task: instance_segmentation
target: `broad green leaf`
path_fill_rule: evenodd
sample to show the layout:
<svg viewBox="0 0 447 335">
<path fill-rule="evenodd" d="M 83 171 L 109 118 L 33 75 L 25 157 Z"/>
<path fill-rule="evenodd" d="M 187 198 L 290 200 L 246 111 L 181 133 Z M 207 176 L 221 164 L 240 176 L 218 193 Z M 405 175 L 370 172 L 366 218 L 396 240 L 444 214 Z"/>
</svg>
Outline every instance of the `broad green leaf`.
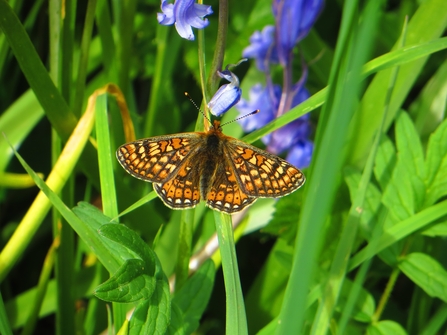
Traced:
<svg viewBox="0 0 447 335">
<path fill-rule="evenodd" d="M 415 126 L 422 138 L 428 138 L 442 122 L 444 120 L 447 102 L 447 83 L 445 79 L 447 76 L 447 59 L 445 59 L 441 65 L 437 64 L 437 68 L 435 72 L 428 82 L 426 83 L 416 99 L 411 104 L 408 109 L 410 114 L 415 122 Z"/>
<path fill-rule="evenodd" d="M 422 232 L 423 235 L 433 237 L 440 236 L 444 237 L 447 236 L 447 222 L 441 222 L 443 223 L 436 224 L 434 225 Z"/>
<path fill-rule="evenodd" d="M 396 123 L 396 143 L 399 154 L 399 160 L 406 164 L 408 175 L 410 179 L 413 191 L 415 206 L 415 211 L 420 211 L 425 195 L 425 186 L 424 182 L 426 175 L 424 160 L 424 155 L 420 139 L 413 122 L 410 118 L 407 113 L 403 112 L 399 116 Z"/>
<path fill-rule="evenodd" d="M 433 204 L 443 196 L 447 195 L 447 120 L 442 123 L 430 137 L 427 151 L 426 164 L 427 176 L 426 178 L 427 192 L 424 206 L 428 206 Z"/>
<path fill-rule="evenodd" d="M 383 135 L 379 147 L 376 157 L 375 166 L 374 170 L 375 176 L 379 183 L 383 191 L 388 184 L 391 178 L 393 170 L 396 164 L 396 150 L 394 145 L 387 135 Z"/>
<path fill-rule="evenodd" d="M 111 271 L 106 264 L 110 263 L 112 259 L 119 263 L 119 267 L 127 259 L 135 258 L 134 254 L 132 253 L 126 248 L 108 239 L 101 237 L 98 233 L 99 230 L 103 225 L 110 224 L 111 219 L 103 214 L 99 209 L 88 203 L 84 202 L 80 202 L 77 206 L 72 209 L 74 213 L 89 229 L 87 236 L 104 245 L 108 249 L 102 249 L 97 251 L 93 249 L 104 265 L 109 271 Z M 85 241 L 89 246 L 89 240 Z"/>
<path fill-rule="evenodd" d="M 372 230 L 379 219 L 382 207 L 381 200 L 382 196 L 380 192 L 374 184 L 370 183 L 368 186 L 363 209 L 362 207 L 361 226 L 361 232 L 366 240 L 370 242 Z M 355 197 L 361 176 L 359 172 L 352 168 L 346 168 L 346 182 L 349 188 L 351 196 L 351 200 Z M 379 253 L 380 258 L 388 264 L 395 263 L 396 255 L 398 255 L 400 248 L 396 245 L 392 245 L 392 246 L 384 250 Z M 389 220 L 385 223 L 385 227 L 387 224 L 391 225 L 391 221 Z"/>
<path fill-rule="evenodd" d="M 386 229 L 383 234 L 370 241 L 368 245 L 359 252 L 353 257 L 351 258 L 350 265 L 351 270 L 366 260 L 374 256 L 379 252 L 406 237 L 427 226 L 431 223 L 447 215 L 447 201 L 444 201 L 425 209 L 393 226 Z"/>
<path fill-rule="evenodd" d="M 247 308 L 247 318 L 249 329 L 249 334 L 253 334 L 260 330 L 276 316 L 278 315 L 283 299 L 286 284 L 289 276 L 292 263 L 292 258 L 293 248 L 288 245 L 283 239 L 278 239 L 272 249 L 267 260 L 246 295 L 245 300 Z"/>
<path fill-rule="evenodd" d="M 105 301 L 127 303 L 134 302 L 142 299 L 149 300 L 155 290 L 155 277 L 147 269 L 149 266 L 141 260 L 137 259 L 128 259 L 112 277 L 95 289 L 95 296 Z"/>
<path fill-rule="evenodd" d="M 303 193 L 298 191 L 291 194 L 278 200 L 276 204 L 276 210 L 273 216 L 273 218 L 266 227 L 263 228 L 262 231 L 282 238 L 286 240 L 288 244 L 293 244 L 295 240 L 297 227 L 297 223 L 299 219 L 300 212 L 299 208 L 301 207 L 302 201 Z"/>
<path fill-rule="evenodd" d="M 398 159 L 394 171 L 393 169 L 392 177 L 385 190 L 383 196 L 383 202 L 388 208 L 392 217 L 396 222 L 406 219 L 415 213 L 421 206 L 425 192 L 424 179 L 425 173 L 422 148 L 418 135 L 412 123 L 407 114 L 401 113 L 396 123 L 396 138 L 398 155 Z"/>
<path fill-rule="evenodd" d="M 352 123 L 354 136 L 350 143 L 351 147 L 349 151 L 352 153 L 348 159 L 352 164 L 364 160 L 368 153 L 374 136 L 382 118 L 384 103 L 387 97 L 387 88 L 389 83 L 389 79 L 392 69 L 387 69 L 377 74 L 369 85 L 362 99 L 359 107 L 360 112 L 356 114 Z M 407 37 L 405 43 L 407 46 L 431 41 L 441 36 L 445 30 L 447 18 L 447 3 L 443 0 L 427 0 L 422 2 L 410 19 L 408 24 Z M 428 59 L 428 55 L 400 66 L 398 75 L 389 106 L 388 119 L 387 117 L 386 129 L 395 117 L 414 85 Z M 396 41 L 393 51 L 401 49 L 401 41 Z"/>
<path fill-rule="evenodd" d="M 143 260 L 146 266 L 151 266 L 148 268 L 146 268 L 147 273 L 154 275 L 155 271 L 155 267 L 154 264 L 156 260 L 156 256 L 154 252 L 148 246 L 135 232 L 126 226 L 121 224 L 108 224 L 103 226 L 99 229 L 99 233 L 103 236 L 123 246 L 127 249 L 132 253 L 137 256 Z"/>
<path fill-rule="evenodd" d="M 150 300 L 141 302 L 136 308 L 130 321 L 130 330 L 129 334 L 134 335 L 144 335 L 148 334 L 159 335 L 157 334 L 164 335 L 165 334 L 169 325 L 171 316 L 171 309 L 169 285 L 168 285 L 167 280 L 157 280 L 156 289 Z"/>
<path fill-rule="evenodd" d="M 368 186 L 365 197 L 364 205 L 362 209 L 361 222 L 361 232 L 366 240 L 370 237 L 372 226 L 377 219 L 378 212 L 381 204 L 381 199 L 382 195 L 378 189 L 374 184 L 370 183 Z M 347 167 L 349 168 L 345 168 L 345 180 L 349 189 L 350 193 L 350 197 L 351 201 L 355 198 L 360 180 L 361 176 L 360 172 L 359 172 L 353 168 Z"/>
<path fill-rule="evenodd" d="M 185 330 L 187 326 L 184 321 L 182 312 L 178 306 L 174 303 L 172 303 L 171 306 L 171 321 L 168 329 L 166 335 L 184 335 L 182 334 L 188 335 L 193 333 Z"/>
<path fill-rule="evenodd" d="M 188 279 L 184 285 L 176 292 L 172 302 L 173 306 L 177 306 L 183 314 L 183 325 L 185 334 L 191 334 L 198 328 L 200 319 L 208 303 L 214 283 L 214 276 L 215 272 L 214 263 L 210 260 L 206 261 L 192 277 Z"/>
<path fill-rule="evenodd" d="M 409 163 L 407 167 L 410 173 L 415 177 L 421 178 L 425 177 L 424 155 L 421 143 L 419 139 L 419 135 L 416 130 L 412 121 L 406 112 L 402 112 L 397 119 L 396 124 L 396 143 L 399 154 L 399 159 L 403 159 Z"/>
<path fill-rule="evenodd" d="M 368 327 L 366 335 L 406 335 L 407 333 L 403 327 L 399 324 L 394 321 L 386 320 L 373 324 Z"/>
<path fill-rule="evenodd" d="M 423 289 L 429 296 L 438 298 L 447 303 L 447 272 L 437 260 L 426 254 L 422 253 L 411 253 L 404 258 L 399 264 L 399 269 L 417 285 Z"/>
</svg>

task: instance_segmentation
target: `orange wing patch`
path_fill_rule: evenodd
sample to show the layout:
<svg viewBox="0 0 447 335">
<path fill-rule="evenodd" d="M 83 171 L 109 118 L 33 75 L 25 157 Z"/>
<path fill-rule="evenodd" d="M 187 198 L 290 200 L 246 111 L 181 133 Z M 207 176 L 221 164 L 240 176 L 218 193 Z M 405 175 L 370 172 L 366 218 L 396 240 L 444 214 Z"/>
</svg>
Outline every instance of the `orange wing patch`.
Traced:
<svg viewBox="0 0 447 335">
<path fill-rule="evenodd" d="M 168 181 L 162 184 L 154 183 L 154 190 L 168 207 L 175 209 L 193 208 L 200 202 L 200 193 L 198 188 L 199 182 L 199 175 L 193 172 L 191 166 L 186 162 L 178 171 L 177 175 Z"/>
<path fill-rule="evenodd" d="M 238 180 L 236 177 L 234 172 L 230 166 L 224 166 L 220 166 L 216 172 L 216 178 L 211 187 L 209 193 L 208 191 L 206 202 L 209 207 L 216 210 L 228 213 L 235 213 L 240 211 L 254 202 L 257 199 L 249 196 L 240 189 Z"/>
</svg>

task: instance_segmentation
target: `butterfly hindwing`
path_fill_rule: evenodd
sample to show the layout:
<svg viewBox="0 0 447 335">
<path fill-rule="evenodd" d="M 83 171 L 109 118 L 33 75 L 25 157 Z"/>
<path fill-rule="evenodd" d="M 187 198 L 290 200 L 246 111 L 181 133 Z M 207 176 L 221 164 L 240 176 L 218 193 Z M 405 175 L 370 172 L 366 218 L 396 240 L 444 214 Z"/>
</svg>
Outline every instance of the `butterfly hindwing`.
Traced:
<svg viewBox="0 0 447 335">
<path fill-rule="evenodd" d="M 198 186 L 199 184 L 199 175 L 198 170 L 193 167 L 190 160 L 187 160 L 180 168 L 175 176 L 171 179 L 163 183 L 154 183 L 154 189 L 165 204 L 172 209 L 182 209 L 195 207 L 200 202 L 200 194 Z"/>
<path fill-rule="evenodd" d="M 235 213 L 240 211 L 251 204 L 256 201 L 256 197 L 251 197 L 244 193 L 240 187 L 239 182 L 234 170 L 230 164 L 222 162 L 217 168 L 214 180 L 211 186 L 207 196 L 206 202 L 209 207 L 227 213 Z"/>
</svg>

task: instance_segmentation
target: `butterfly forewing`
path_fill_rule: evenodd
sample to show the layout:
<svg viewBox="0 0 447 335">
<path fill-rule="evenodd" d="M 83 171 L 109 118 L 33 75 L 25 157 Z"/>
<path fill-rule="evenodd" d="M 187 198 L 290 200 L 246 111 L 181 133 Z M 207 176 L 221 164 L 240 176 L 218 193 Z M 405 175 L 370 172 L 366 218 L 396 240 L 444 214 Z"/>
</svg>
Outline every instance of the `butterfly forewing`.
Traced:
<svg viewBox="0 0 447 335">
<path fill-rule="evenodd" d="M 169 136 L 161 136 L 144 139 L 122 145 L 117 151 L 117 157 L 120 163 L 126 171 L 135 177 L 147 181 L 161 183 L 170 179 L 177 174 L 185 160 L 198 146 L 199 137 L 193 133 L 187 133 L 183 134 L 179 134 L 175 137 Z"/>
<path fill-rule="evenodd" d="M 244 192 L 251 196 L 258 197 L 280 197 L 288 194 L 294 191 L 303 185 L 305 181 L 304 174 L 298 169 L 279 157 L 268 152 L 247 144 L 236 139 L 227 146 L 228 153 L 231 158 L 239 180 L 242 188 Z"/>
</svg>

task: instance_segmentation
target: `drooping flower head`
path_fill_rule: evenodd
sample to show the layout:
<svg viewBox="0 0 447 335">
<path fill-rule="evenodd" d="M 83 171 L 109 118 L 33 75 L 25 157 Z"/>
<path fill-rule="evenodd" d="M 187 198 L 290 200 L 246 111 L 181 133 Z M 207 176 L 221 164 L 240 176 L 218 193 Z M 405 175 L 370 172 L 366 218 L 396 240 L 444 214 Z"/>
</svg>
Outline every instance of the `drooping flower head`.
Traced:
<svg viewBox="0 0 447 335">
<path fill-rule="evenodd" d="M 261 32 L 255 31 L 250 38 L 250 45 L 243 50 L 243 57 L 251 58 L 256 60 L 256 64 L 259 70 L 266 71 L 270 64 L 275 64 L 279 62 L 284 66 L 291 62 L 292 52 L 293 48 L 307 35 L 315 22 L 324 4 L 324 0 L 273 0 L 273 13 L 275 17 L 275 26 L 269 25 L 265 26 Z"/>
<path fill-rule="evenodd" d="M 248 114 L 255 110 L 259 109 L 261 111 L 254 116 L 243 118 L 238 121 L 241 125 L 245 132 L 250 132 L 264 126 L 275 118 L 276 111 L 281 95 L 281 87 L 278 85 L 274 85 L 271 90 L 258 83 L 251 88 L 249 92 L 249 99 L 247 100 L 242 98 L 240 102 L 236 107 L 241 116 Z"/>
<path fill-rule="evenodd" d="M 273 5 L 273 11 L 275 18 L 275 36 L 276 46 L 280 63 L 284 65 L 288 64 L 291 60 L 293 48 L 307 35 L 315 22 L 323 6 L 323 0 L 274 0 Z"/>
<path fill-rule="evenodd" d="M 275 19 L 275 26 L 265 26 L 262 32 L 256 31 L 250 38 L 250 45 L 244 49 L 242 56 L 255 59 L 257 68 L 265 73 L 267 85 L 263 88 L 259 83 L 251 88 L 249 101 L 242 99 L 236 107 L 242 115 L 259 108 L 260 112 L 255 116 L 248 118 L 239 121 L 245 131 L 251 131 L 259 128 L 276 118 L 286 113 L 291 109 L 308 98 L 309 94 L 304 85 L 307 79 L 307 66 L 302 59 L 302 75 L 298 83 L 293 84 L 293 50 L 297 45 L 309 32 L 323 6 L 324 0 L 273 0 L 273 12 Z M 268 150 L 278 155 L 288 151 L 287 160 L 300 167 L 308 166 L 313 149 L 313 144 L 309 139 L 311 128 L 309 116 L 305 115 L 268 135 L 261 138 L 266 145 Z M 279 86 L 273 82 L 273 77 L 271 73 L 271 66 L 279 63 L 283 70 L 283 85 Z"/>
<path fill-rule="evenodd" d="M 234 67 L 247 60 L 244 58 L 236 64 L 231 64 L 227 65 L 224 71 L 217 71 L 219 76 L 224 79 L 230 82 L 229 84 L 222 85 L 214 95 L 208 104 L 211 114 L 216 116 L 220 116 L 226 112 L 232 107 L 239 102 L 242 92 L 239 86 L 239 79 L 234 73 L 229 70 L 230 67 Z"/>
<path fill-rule="evenodd" d="M 275 44 L 274 38 L 275 32 L 275 27 L 271 25 L 268 25 L 263 28 L 262 32 L 255 31 L 250 38 L 250 45 L 243 50 L 243 57 L 254 58 L 256 61 L 257 68 L 261 71 L 266 71 L 270 63 L 278 63 L 278 57 L 277 50 Z"/>
<path fill-rule="evenodd" d="M 307 114 L 264 137 L 261 139 L 267 145 L 267 150 L 278 155 L 288 150 L 287 160 L 291 163 L 299 167 L 303 168 L 309 165 L 313 148 L 313 143 L 308 139 L 312 131 L 309 114 Z M 280 85 L 273 85 L 273 87 L 264 87 L 260 84 L 256 84 L 250 89 L 249 96 L 249 101 L 242 99 L 236 107 L 240 113 L 241 116 L 249 113 L 254 110 L 259 109 L 259 113 L 252 117 L 243 118 L 239 121 L 244 131 L 249 132 L 262 127 L 277 117 L 277 113 L 282 92 Z M 297 89 L 293 98 L 292 108 L 296 106 L 307 99 L 310 95 L 306 88 L 301 84 Z M 303 83 L 303 80 L 298 83 Z"/>
<path fill-rule="evenodd" d="M 162 0 L 161 5 L 162 13 L 157 13 L 157 19 L 160 24 L 165 25 L 170 25 L 175 24 L 176 29 L 181 37 L 190 40 L 194 40 L 194 35 L 191 27 L 202 29 L 209 25 L 208 19 L 203 19 L 205 16 L 213 13 L 211 6 L 194 3 L 194 0 L 176 0 L 174 4 L 169 4 L 166 0 Z"/>
</svg>

